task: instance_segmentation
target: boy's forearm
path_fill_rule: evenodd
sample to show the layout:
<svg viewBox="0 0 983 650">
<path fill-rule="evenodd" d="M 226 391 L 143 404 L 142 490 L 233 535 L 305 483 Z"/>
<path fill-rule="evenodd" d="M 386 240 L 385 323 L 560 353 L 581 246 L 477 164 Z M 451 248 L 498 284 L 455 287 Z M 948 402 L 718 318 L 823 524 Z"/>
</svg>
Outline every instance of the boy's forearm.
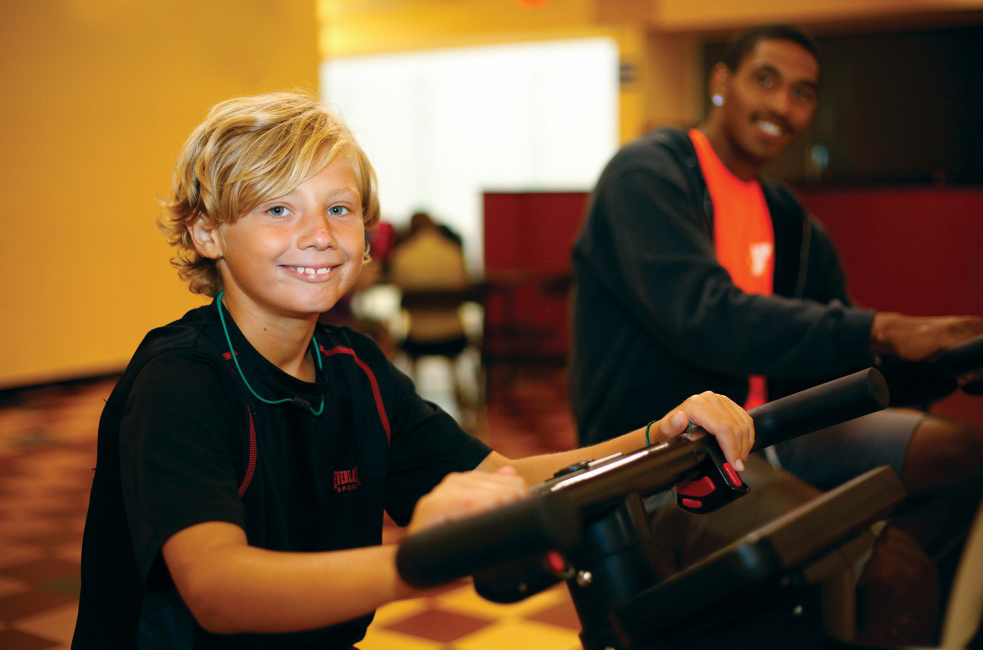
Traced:
<svg viewBox="0 0 983 650">
<path fill-rule="evenodd" d="M 744 469 L 743 461 L 752 450 L 754 439 L 753 422 L 745 410 L 728 398 L 709 392 L 688 397 L 681 405 L 660 419 L 652 421 L 647 441 L 652 444 L 660 443 L 684 431 L 690 421 L 714 436 L 727 460 L 740 472 Z M 539 483 L 551 477 L 557 470 L 583 460 L 603 458 L 620 452 L 625 453 L 634 451 L 646 445 L 646 427 L 640 427 L 634 431 L 595 445 L 579 449 L 511 461 L 493 451 L 477 468 L 495 470 L 504 463 L 513 466 L 529 484 Z"/>
<path fill-rule="evenodd" d="M 508 464 L 514 467 L 529 485 L 535 485 L 551 478 L 556 471 L 583 460 L 603 458 L 619 452 L 629 452 L 637 450 L 645 445 L 644 427 L 609 440 L 587 447 L 511 460 L 493 452 L 477 469 L 492 471 L 502 465 Z M 660 434 L 653 430 L 651 442 L 655 443 L 661 440 Z"/>
<path fill-rule="evenodd" d="M 214 547 L 196 560 L 192 578 L 178 583 L 179 591 L 200 624 L 207 630 L 217 633 L 272 633 L 308 630 L 343 622 L 366 614 L 385 603 L 412 595 L 413 591 L 398 578 L 395 567 L 395 546 L 380 546 L 320 553 L 294 553 L 278 552 L 242 545 L 230 548 Z"/>
</svg>

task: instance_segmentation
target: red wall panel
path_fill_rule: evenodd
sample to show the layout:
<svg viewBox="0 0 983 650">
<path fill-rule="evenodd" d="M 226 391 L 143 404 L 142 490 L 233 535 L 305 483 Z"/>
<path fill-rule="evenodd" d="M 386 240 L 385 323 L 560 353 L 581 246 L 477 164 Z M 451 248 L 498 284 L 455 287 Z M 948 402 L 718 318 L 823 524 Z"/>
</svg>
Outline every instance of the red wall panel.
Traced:
<svg viewBox="0 0 983 650">
<path fill-rule="evenodd" d="M 485 303 L 485 359 L 550 361 L 560 363 L 565 360 L 569 346 L 569 323 L 570 251 L 585 209 L 587 194 L 583 192 L 518 192 L 514 193 L 485 193 L 483 200 L 484 262 L 487 287 Z"/>
<path fill-rule="evenodd" d="M 570 251 L 586 206 L 587 194 L 583 192 L 518 192 L 514 193 L 486 193 L 483 198 L 484 260 L 486 272 L 511 271 L 570 272 Z"/>
<path fill-rule="evenodd" d="M 799 191 L 804 204 L 827 228 L 840 253 L 853 297 L 861 304 L 877 309 L 920 315 L 983 314 L 983 188 L 879 188 L 807 189 Z M 583 216 L 588 194 L 580 192 L 556 193 L 487 193 L 484 198 L 485 276 L 500 279 L 498 293 L 491 291 L 485 332 L 509 330 L 521 334 L 503 348 L 507 357 L 510 345 L 521 347 L 523 328 L 531 335 L 525 345 L 548 356 L 564 358 L 569 345 L 567 297 L 566 292 L 543 292 L 543 279 L 549 282 L 570 272 L 570 250 Z M 936 405 L 938 411 L 983 423 L 983 399 L 957 395 Z"/>
<path fill-rule="evenodd" d="M 800 192 L 801 198 L 810 211 L 824 224 L 837 246 L 847 273 L 851 293 L 858 302 L 877 309 L 920 315 L 983 314 L 983 189 L 826 189 Z"/>
</svg>

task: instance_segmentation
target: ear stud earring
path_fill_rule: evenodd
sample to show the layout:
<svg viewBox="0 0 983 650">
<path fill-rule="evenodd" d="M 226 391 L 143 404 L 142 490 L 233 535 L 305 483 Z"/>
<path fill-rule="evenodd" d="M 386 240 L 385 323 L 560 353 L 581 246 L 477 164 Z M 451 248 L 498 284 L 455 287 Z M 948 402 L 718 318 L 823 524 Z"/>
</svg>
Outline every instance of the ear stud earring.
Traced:
<svg viewBox="0 0 983 650">
<path fill-rule="evenodd" d="M 718 94 L 712 94 L 711 101 L 714 106 L 719 107 L 724 106 L 724 99 L 722 95 Z"/>
</svg>

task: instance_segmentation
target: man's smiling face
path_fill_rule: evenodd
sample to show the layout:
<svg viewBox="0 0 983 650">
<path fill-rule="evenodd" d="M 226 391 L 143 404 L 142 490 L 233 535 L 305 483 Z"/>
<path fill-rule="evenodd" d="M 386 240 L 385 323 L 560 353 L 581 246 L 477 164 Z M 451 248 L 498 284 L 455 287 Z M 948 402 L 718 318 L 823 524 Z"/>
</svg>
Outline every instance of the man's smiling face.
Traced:
<svg viewBox="0 0 983 650">
<path fill-rule="evenodd" d="M 770 39 L 758 41 L 733 72 L 721 64 L 714 72 L 713 91 L 723 97 L 725 104 L 717 109 L 722 112 L 724 132 L 732 156 L 754 167 L 759 167 L 778 157 L 810 123 L 815 112 L 819 74 L 819 63 L 808 50 L 789 40 Z"/>
</svg>

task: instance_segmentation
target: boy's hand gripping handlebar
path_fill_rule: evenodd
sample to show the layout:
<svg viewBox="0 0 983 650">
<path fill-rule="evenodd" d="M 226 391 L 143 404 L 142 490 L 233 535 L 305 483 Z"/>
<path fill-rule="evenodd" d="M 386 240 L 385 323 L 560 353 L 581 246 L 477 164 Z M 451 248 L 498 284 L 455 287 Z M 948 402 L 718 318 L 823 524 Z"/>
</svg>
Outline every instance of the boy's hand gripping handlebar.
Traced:
<svg viewBox="0 0 983 650">
<path fill-rule="evenodd" d="M 399 547 L 396 558 L 397 569 L 404 582 L 419 587 L 433 587 L 469 575 L 482 568 L 497 566 L 525 557 L 546 553 L 551 550 L 569 548 L 579 540 L 581 525 L 579 514 L 572 503 L 555 495 L 534 491 L 533 496 L 469 518 L 432 527 L 405 538 Z"/>
<path fill-rule="evenodd" d="M 814 431 L 885 408 L 889 401 L 887 385 L 879 371 L 871 368 L 799 392 L 752 409 L 748 412 L 755 424 L 755 451 L 802 434 Z M 684 510 L 696 513 L 711 512 L 745 494 L 749 489 L 734 469 L 725 460 L 715 440 L 698 428 L 696 432 L 684 434 L 693 440 L 693 445 L 706 446 L 706 456 L 695 471 L 674 486 L 678 506 Z"/>
<path fill-rule="evenodd" d="M 417 587 L 431 587 L 496 566 L 555 550 L 566 551 L 579 544 L 581 527 L 603 516 L 630 494 L 650 495 L 694 476 L 694 471 L 709 475 L 725 472 L 719 448 L 712 436 L 695 432 L 629 453 L 577 464 L 558 476 L 534 487 L 532 496 L 499 509 L 430 528 L 403 539 L 396 555 L 397 570 L 406 582 Z M 749 412 L 755 422 L 756 438 L 754 450 L 885 408 L 888 402 L 887 386 L 878 370 L 871 368 L 763 405 Z M 721 499 L 721 505 L 734 498 Z"/>
</svg>

